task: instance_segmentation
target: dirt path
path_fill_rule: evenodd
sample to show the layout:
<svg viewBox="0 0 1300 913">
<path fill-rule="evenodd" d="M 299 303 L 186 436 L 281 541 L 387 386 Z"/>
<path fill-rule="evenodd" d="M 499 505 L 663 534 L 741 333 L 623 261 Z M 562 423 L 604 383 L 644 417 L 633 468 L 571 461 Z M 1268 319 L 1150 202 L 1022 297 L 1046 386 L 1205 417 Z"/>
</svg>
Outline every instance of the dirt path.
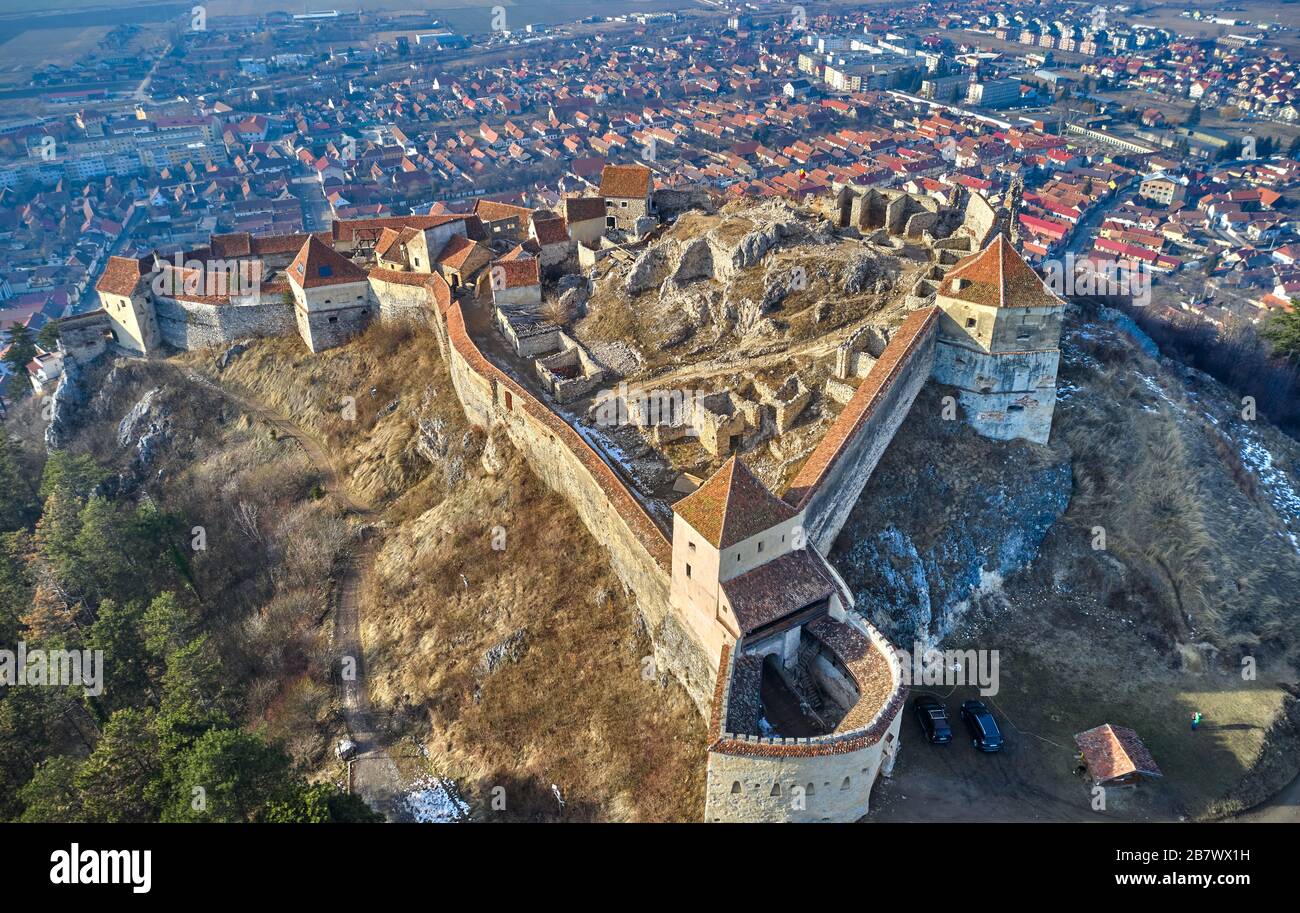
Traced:
<svg viewBox="0 0 1300 913">
<path fill-rule="evenodd" d="M 833 354 L 841 343 L 864 325 L 875 322 L 880 315 L 874 315 L 828 334 L 762 355 L 737 358 L 732 355 L 725 360 L 711 359 L 673 369 L 650 377 L 627 383 L 628 393 L 634 393 L 669 387 L 677 380 L 688 380 L 696 382 L 709 378 L 743 371 L 751 372 L 799 358 L 813 360 Z"/>
<path fill-rule="evenodd" d="M 376 728 L 369 704 L 364 652 L 360 634 L 360 603 L 365 581 L 374 562 L 376 545 L 367 538 L 340 566 L 334 593 L 334 647 L 344 675 L 341 681 L 341 700 L 347 729 L 358 750 L 349 767 L 349 788 L 391 822 L 412 820 L 402 801 L 403 779 L 382 733 Z M 230 400 L 248 414 L 272 426 L 279 433 L 294 439 L 303 449 L 313 466 L 322 474 L 324 489 L 338 504 L 364 521 L 371 513 L 371 507 L 352 492 L 322 439 L 243 393 L 232 390 L 195 371 L 180 369 L 182 375 L 189 381 Z"/>
<path fill-rule="evenodd" d="M 1300 776 L 1297 776 L 1290 784 L 1275 796 L 1254 808 L 1228 819 L 1230 821 L 1244 823 L 1279 823 L 1300 824 Z"/>
<path fill-rule="evenodd" d="M 356 754 L 349 766 L 350 789 L 361 796 L 390 822 L 412 820 L 403 801 L 403 778 L 389 752 L 386 740 L 376 726 L 369 706 L 365 657 L 360 635 L 360 598 L 365 579 L 374 561 L 375 544 L 367 540 L 342 566 L 336 589 L 335 624 L 335 644 L 342 662 L 352 667 L 354 675 L 345 674 L 341 684 L 343 710 L 350 735 L 357 747 Z"/>
</svg>

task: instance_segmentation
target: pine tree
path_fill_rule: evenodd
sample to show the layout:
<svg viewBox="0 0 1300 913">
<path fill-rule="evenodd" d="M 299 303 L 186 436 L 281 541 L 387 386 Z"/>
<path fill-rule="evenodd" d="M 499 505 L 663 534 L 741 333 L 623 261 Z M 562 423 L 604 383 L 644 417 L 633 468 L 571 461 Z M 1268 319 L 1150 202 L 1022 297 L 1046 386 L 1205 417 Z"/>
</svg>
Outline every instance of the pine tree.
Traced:
<svg viewBox="0 0 1300 913">
<path fill-rule="evenodd" d="M 1300 364 L 1300 303 L 1293 299 L 1293 310 L 1278 312 L 1271 316 L 1259 334 L 1270 343 L 1272 355 Z"/>
<path fill-rule="evenodd" d="M 75 621 L 79 606 L 71 605 L 51 587 L 44 585 L 38 585 L 35 590 L 31 605 L 20 617 L 20 621 L 24 627 L 26 639 L 36 643 L 64 643 L 75 630 L 76 625 Z"/>
<path fill-rule="evenodd" d="M 136 707 L 151 699 L 157 703 L 147 671 L 149 664 L 142 631 L 143 627 L 144 606 L 135 600 L 121 605 L 110 598 L 101 603 L 86 638 L 86 649 L 103 651 L 104 661 L 103 675 L 105 682 L 112 682 L 112 688 L 99 697 L 101 703 L 111 708 Z"/>
<path fill-rule="evenodd" d="M 152 713 L 128 708 L 113 714 L 93 752 L 77 772 L 75 781 L 88 821 L 111 823 L 146 822 L 156 821 L 159 814 L 158 802 L 162 788 L 163 767 Z"/>
<path fill-rule="evenodd" d="M 32 488 L 22 476 L 7 435 L 0 430 L 0 533 L 26 528 L 33 519 L 35 504 Z"/>
<path fill-rule="evenodd" d="M 82 806 L 80 793 L 75 783 L 81 764 L 69 756 L 55 756 L 44 761 L 37 767 L 29 781 L 18 791 L 18 799 L 24 808 L 19 820 L 24 823 L 81 823 L 87 820 Z"/>
<path fill-rule="evenodd" d="M 21 375 L 25 376 L 25 367 L 36 355 L 36 344 L 30 329 L 26 325 L 18 323 L 12 323 L 4 330 L 3 337 L 4 343 L 8 348 L 3 359 L 13 370 Z"/>
<path fill-rule="evenodd" d="M 232 728 L 210 730 L 201 736 L 178 760 L 171 789 L 171 798 L 163 814 L 163 820 L 171 822 L 249 822 L 257 820 L 270 808 L 293 800 L 291 760 L 284 752 L 265 742 L 259 735 Z"/>
<path fill-rule="evenodd" d="M 36 342 L 39 346 L 47 351 L 55 351 L 60 336 L 59 321 L 55 320 L 49 322 L 43 326 L 36 336 Z"/>
</svg>

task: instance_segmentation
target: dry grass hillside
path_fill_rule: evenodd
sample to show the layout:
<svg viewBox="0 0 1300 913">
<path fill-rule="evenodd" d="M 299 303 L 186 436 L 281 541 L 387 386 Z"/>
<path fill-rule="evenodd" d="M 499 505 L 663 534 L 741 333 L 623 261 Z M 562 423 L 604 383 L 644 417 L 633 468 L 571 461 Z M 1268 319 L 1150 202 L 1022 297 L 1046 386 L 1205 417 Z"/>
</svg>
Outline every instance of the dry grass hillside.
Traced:
<svg viewBox="0 0 1300 913">
<path fill-rule="evenodd" d="M 379 325 L 351 345 L 312 356 L 295 339 L 259 340 L 220 371 L 214 353 L 190 353 L 179 360 L 318 433 L 355 494 L 373 507 L 359 519 L 375 530 L 377 559 L 364 589 L 361 629 L 372 704 L 394 742 L 391 751 L 406 778 L 434 775 L 455 779 L 479 820 L 694 820 L 703 808 L 704 723 L 681 688 L 642 663 L 653 653 L 634 606 L 608 568 L 605 554 L 564 501 L 536 480 L 507 442 L 491 442 L 491 474 L 483 466 L 484 436 L 465 421 L 432 334 L 415 326 Z M 355 396 L 356 420 L 347 419 L 341 398 Z M 565 801 L 562 811 L 551 789 L 553 783 Z M 492 801 L 504 789 L 505 807 Z"/>
</svg>

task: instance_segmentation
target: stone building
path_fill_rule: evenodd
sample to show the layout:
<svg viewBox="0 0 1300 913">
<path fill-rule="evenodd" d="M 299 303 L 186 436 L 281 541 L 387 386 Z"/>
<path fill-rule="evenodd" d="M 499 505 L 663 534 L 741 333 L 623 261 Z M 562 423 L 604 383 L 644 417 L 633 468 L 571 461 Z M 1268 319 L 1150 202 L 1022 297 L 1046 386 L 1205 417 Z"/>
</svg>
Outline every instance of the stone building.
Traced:
<svg viewBox="0 0 1300 913">
<path fill-rule="evenodd" d="M 956 388 L 967 421 L 984 436 L 1001 440 L 1023 438 L 1040 444 L 1048 441 L 1056 396 L 1056 380 L 1064 302 L 1050 291 L 1001 232 L 986 248 L 953 266 L 939 286 L 934 303 L 942 310 L 934 368 L 934 379 Z"/>
<path fill-rule="evenodd" d="M 313 236 L 307 240 L 287 271 L 295 305 L 295 316 L 300 334 L 310 350 L 316 352 L 339 345 L 363 330 L 369 322 L 373 308 L 369 298 L 369 279 L 366 271 Z"/>
<path fill-rule="evenodd" d="M 636 232 L 639 221 L 652 215 L 652 198 L 653 188 L 652 173 L 648 167 L 637 165 L 605 165 L 602 173 L 600 189 L 606 205 L 606 227 Z"/>
<path fill-rule="evenodd" d="M 96 287 L 109 320 L 111 334 L 115 343 L 124 350 L 137 355 L 147 355 L 157 350 L 162 343 L 147 284 L 148 277 L 155 272 L 152 255 L 144 258 L 110 257 Z"/>
<path fill-rule="evenodd" d="M 573 197 L 563 200 L 563 213 L 572 241 L 576 244 L 585 244 L 593 247 L 598 246 L 606 228 L 606 201 L 600 197 Z"/>
<path fill-rule="evenodd" d="M 826 576 L 796 531 L 802 521 L 799 513 L 768 490 L 734 455 L 701 487 L 674 505 L 671 600 L 707 645 L 712 655 L 719 655 L 723 646 L 747 636 L 782 654 L 786 662 L 792 662 L 798 642 L 797 628 L 810 603 L 825 612 L 833 595 Z"/>
<path fill-rule="evenodd" d="M 672 605 L 711 654 L 717 650 L 719 682 L 710 728 L 705 821 L 853 821 L 867 812 L 873 783 L 892 770 L 906 690 L 892 645 L 854 612 L 852 594 L 825 558 L 808 543 L 804 531 L 805 510 L 776 497 L 734 456 L 714 476 L 674 506 L 671 571 Z"/>
</svg>

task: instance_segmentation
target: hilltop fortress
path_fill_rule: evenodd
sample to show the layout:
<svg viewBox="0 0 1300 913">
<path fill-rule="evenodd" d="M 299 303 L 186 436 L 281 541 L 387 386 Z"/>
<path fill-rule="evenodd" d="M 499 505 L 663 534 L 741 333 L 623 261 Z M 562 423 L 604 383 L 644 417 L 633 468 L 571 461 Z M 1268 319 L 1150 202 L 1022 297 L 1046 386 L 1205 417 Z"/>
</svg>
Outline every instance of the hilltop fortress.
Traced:
<svg viewBox="0 0 1300 913">
<path fill-rule="evenodd" d="M 542 279 L 639 243 L 656 220 L 648 169 L 623 168 L 610 177 L 607 197 L 566 201 L 564 215 L 482 202 L 472 215 L 449 214 L 335 222 L 330 233 L 285 237 L 213 236 L 208 247 L 176 257 L 112 258 L 98 285 L 103 310 L 78 319 L 77 340 L 89 351 L 109 341 L 131 354 L 225 345 L 246 337 L 298 334 L 313 353 L 343 343 L 375 319 L 415 318 L 431 325 L 467 418 L 491 433 L 504 432 L 545 482 L 569 500 L 638 604 L 654 644 L 656 664 L 682 682 L 708 721 L 707 821 L 853 821 L 866 813 L 875 779 L 890 773 L 899 750 L 901 712 L 908 694 L 895 648 L 854 609 L 854 596 L 826 556 L 863 488 L 924 383 L 932 379 L 953 388 L 963 419 L 987 437 L 1045 442 L 1050 434 L 1063 304 L 1022 260 L 1004 233 L 1008 219 L 977 196 L 944 202 L 891 191 L 846 187 L 823 207 L 832 224 L 856 237 L 929 251 L 923 278 L 904 298 L 907 314 L 868 357 L 869 340 L 860 332 L 839 346 L 833 383 L 844 390 L 843 407 L 783 491 L 770 491 L 735 452 L 740 439 L 722 435 L 714 444 L 726 462 L 672 506 L 670 520 L 647 499 L 595 437 L 557 405 L 601 383 L 602 367 L 542 309 Z M 234 277 L 229 288 L 213 293 L 208 280 L 217 272 Z M 808 398 L 796 385 L 784 391 L 782 404 Z M 520 373 L 521 363 L 535 367 L 535 379 Z"/>
</svg>

